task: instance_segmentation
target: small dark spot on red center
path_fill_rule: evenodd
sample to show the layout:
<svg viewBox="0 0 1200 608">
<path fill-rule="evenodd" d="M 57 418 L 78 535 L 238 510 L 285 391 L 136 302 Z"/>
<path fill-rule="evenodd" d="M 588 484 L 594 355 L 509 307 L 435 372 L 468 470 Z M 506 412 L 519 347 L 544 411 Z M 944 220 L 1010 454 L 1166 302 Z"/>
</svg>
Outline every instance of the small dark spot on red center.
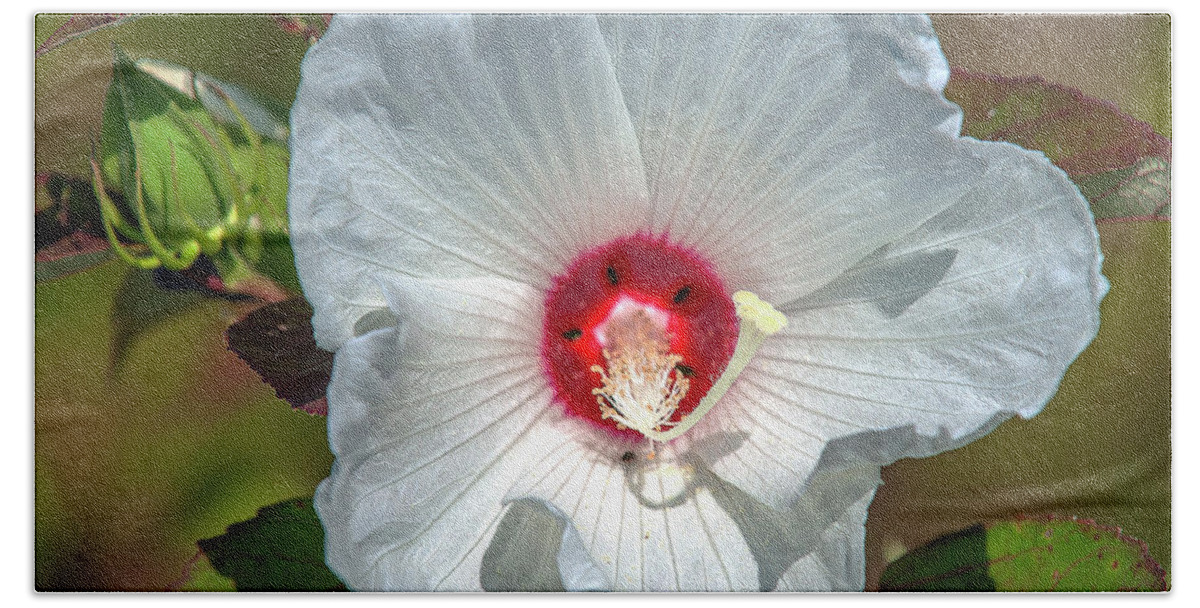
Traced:
<svg viewBox="0 0 1200 608">
<path fill-rule="evenodd" d="M 685 286 L 676 292 L 673 298 L 673 302 L 676 304 L 681 304 L 690 296 L 691 290 L 691 286 Z"/>
<path fill-rule="evenodd" d="M 605 321 L 618 301 L 629 301 L 667 313 L 666 329 L 671 352 L 682 357 L 676 373 L 689 379 L 690 387 L 673 418 L 677 420 L 692 410 L 724 370 L 736 345 L 738 324 L 731 296 L 710 263 L 692 250 L 675 244 L 663 237 L 642 234 L 618 239 L 578 255 L 563 273 L 555 277 L 546 297 L 542 347 L 543 366 L 558 399 L 570 415 L 578 416 L 612 432 L 636 440 L 642 436 L 634 430 L 618 430 L 611 420 L 603 420 L 593 390 L 600 385 L 600 374 L 591 370 L 592 365 L 606 366 L 596 329 Z"/>
</svg>

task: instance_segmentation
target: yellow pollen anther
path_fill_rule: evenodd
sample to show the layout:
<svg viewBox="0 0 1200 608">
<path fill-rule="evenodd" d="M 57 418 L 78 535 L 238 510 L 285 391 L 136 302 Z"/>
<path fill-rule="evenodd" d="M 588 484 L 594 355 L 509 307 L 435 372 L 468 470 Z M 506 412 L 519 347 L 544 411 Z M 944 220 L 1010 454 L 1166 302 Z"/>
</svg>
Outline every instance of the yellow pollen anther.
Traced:
<svg viewBox="0 0 1200 608">
<path fill-rule="evenodd" d="M 603 417 L 615 419 L 640 432 L 652 442 L 667 442 L 680 436 L 699 422 L 717 403 L 744 369 L 767 337 L 781 331 L 787 324 L 787 318 L 771 305 L 747 290 L 734 293 L 735 311 L 740 320 L 738 340 L 733 354 L 723 373 L 691 412 L 677 422 L 666 422 L 679 404 L 677 399 L 667 415 L 653 424 L 637 426 L 619 418 L 606 410 L 605 398 L 599 398 Z M 605 394 L 613 367 L 610 359 L 610 375 L 604 375 L 598 366 L 593 366 L 593 371 L 601 371 L 604 387 L 594 390 L 594 394 Z M 675 377 L 675 387 L 684 382 L 684 392 L 686 392 L 686 378 Z M 666 354 L 665 345 L 661 351 L 669 359 L 673 357 L 678 364 L 679 356 Z M 607 350 L 603 355 L 609 359 Z M 671 427 L 665 431 L 661 427 Z"/>
<path fill-rule="evenodd" d="M 590 370 L 601 374 L 601 386 L 591 391 L 596 395 L 602 418 L 615 420 L 619 429 L 631 428 L 648 437 L 675 423 L 669 422 L 688 390 L 691 381 L 677 373 L 677 366 L 682 360 L 681 356 L 670 353 L 668 339 L 663 329 L 643 310 L 637 309 L 613 319 L 606 326 L 606 339 L 611 348 L 602 349 L 602 353 L 607 363 L 607 369 L 594 365 Z"/>
</svg>

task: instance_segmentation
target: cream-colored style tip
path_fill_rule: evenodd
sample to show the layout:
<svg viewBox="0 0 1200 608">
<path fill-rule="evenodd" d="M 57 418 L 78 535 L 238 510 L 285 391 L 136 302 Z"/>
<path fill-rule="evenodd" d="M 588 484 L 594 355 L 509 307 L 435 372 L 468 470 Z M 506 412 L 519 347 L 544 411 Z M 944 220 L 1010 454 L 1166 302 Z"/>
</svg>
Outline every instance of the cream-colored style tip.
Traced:
<svg viewBox="0 0 1200 608">
<path fill-rule="evenodd" d="M 751 322 L 765 335 L 773 335 L 787 326 L 787 318 L 769 303 L 761 299 L 754 293 L 747 291 L 739 291 L 732 295 L 737 316 L 743 320 Z"/>
</svg>

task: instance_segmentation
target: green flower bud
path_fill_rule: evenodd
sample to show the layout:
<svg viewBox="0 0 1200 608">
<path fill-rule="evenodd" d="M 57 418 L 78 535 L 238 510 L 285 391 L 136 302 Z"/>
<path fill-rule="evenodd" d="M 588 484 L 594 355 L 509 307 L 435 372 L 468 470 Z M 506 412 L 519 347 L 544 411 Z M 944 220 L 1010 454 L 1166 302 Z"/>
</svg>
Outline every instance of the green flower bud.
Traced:
<svg viewBox="0 0 1200 608">
<path fill-rule="evenodd" d="M 95 188 L 112 246 L 125 260 L 139 267 L 181 270 L 191 265 L 201 253 L 212 257 L 227 281 L 247 274 L 264 259 L 264 234 L 280 235 L 286 249 L 285 275 L 290 274 L 290 248 L 286 247 L 286 178 L 287 174 L 286 127 L 241 89 L 180 66 L 157 60 L 132 60 L 116 49 L 112 79 L 106 99 L 98 158 L 93 160 Z M 104 192 L 105 185 L 119 184 L 125 198 L 121 209 Z"/>
</svg>

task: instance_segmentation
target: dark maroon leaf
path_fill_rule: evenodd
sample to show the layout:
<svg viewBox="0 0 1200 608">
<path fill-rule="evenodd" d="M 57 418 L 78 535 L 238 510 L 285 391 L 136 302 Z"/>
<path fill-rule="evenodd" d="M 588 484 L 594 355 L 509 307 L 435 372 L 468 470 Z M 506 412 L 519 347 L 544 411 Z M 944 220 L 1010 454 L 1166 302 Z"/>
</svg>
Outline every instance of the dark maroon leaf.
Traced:
<svg viewBox="0 0 1200 608">
<path fill-rule="evenodd" d="M 220 275 L 217 267 L 209 257 L 201 254 L 190 267 L 177 271 L 168 270 L 160 267 L 151 271 L 154 284 L 161 289 L 173 291 L 191 291 L 198 292 L 206 296 L 223 299 L 229 301 L 245 301 L 254 299 L 253 295 L 229 290 Z"/>
<path fill-rule="evenodd" d="M 313 338 L 311 325 L 312 309 L 303 298 L 293 298 L 285 301 L 267 305 L 257 309 L 226 330 L 227 346 L 274 388 L 278 397 L 290 403 L 295 408 L 313 414 L 323 415 L 327 412 L 325 393 L 332 372 L 333 354 L 318 348 Z"/>
<path fill-rule="evenodd" d="M 35 251 L 39 253 L 78 232 L 85 236 L 97 237 L 103 240 L 104 234 L 99 205 L 94 195 L 92 184 L 87 181 L 55 173 L 35 175 L 35 184 L 39 193 L 38 202 L 43 206 L 35 211 Z M 121 195 L 109 192 L 118 201 Z"/>
<path fill-rule="evenodd" d="M 101 252 L 109 250 L 109 244 L 106 239 L 88 234 L 82 231 L 73 231 L 66 234 L 52 243 L 38 250 L 35 254 L 35 263 L 51 262 L 72 256 Z"/>
</svg>

